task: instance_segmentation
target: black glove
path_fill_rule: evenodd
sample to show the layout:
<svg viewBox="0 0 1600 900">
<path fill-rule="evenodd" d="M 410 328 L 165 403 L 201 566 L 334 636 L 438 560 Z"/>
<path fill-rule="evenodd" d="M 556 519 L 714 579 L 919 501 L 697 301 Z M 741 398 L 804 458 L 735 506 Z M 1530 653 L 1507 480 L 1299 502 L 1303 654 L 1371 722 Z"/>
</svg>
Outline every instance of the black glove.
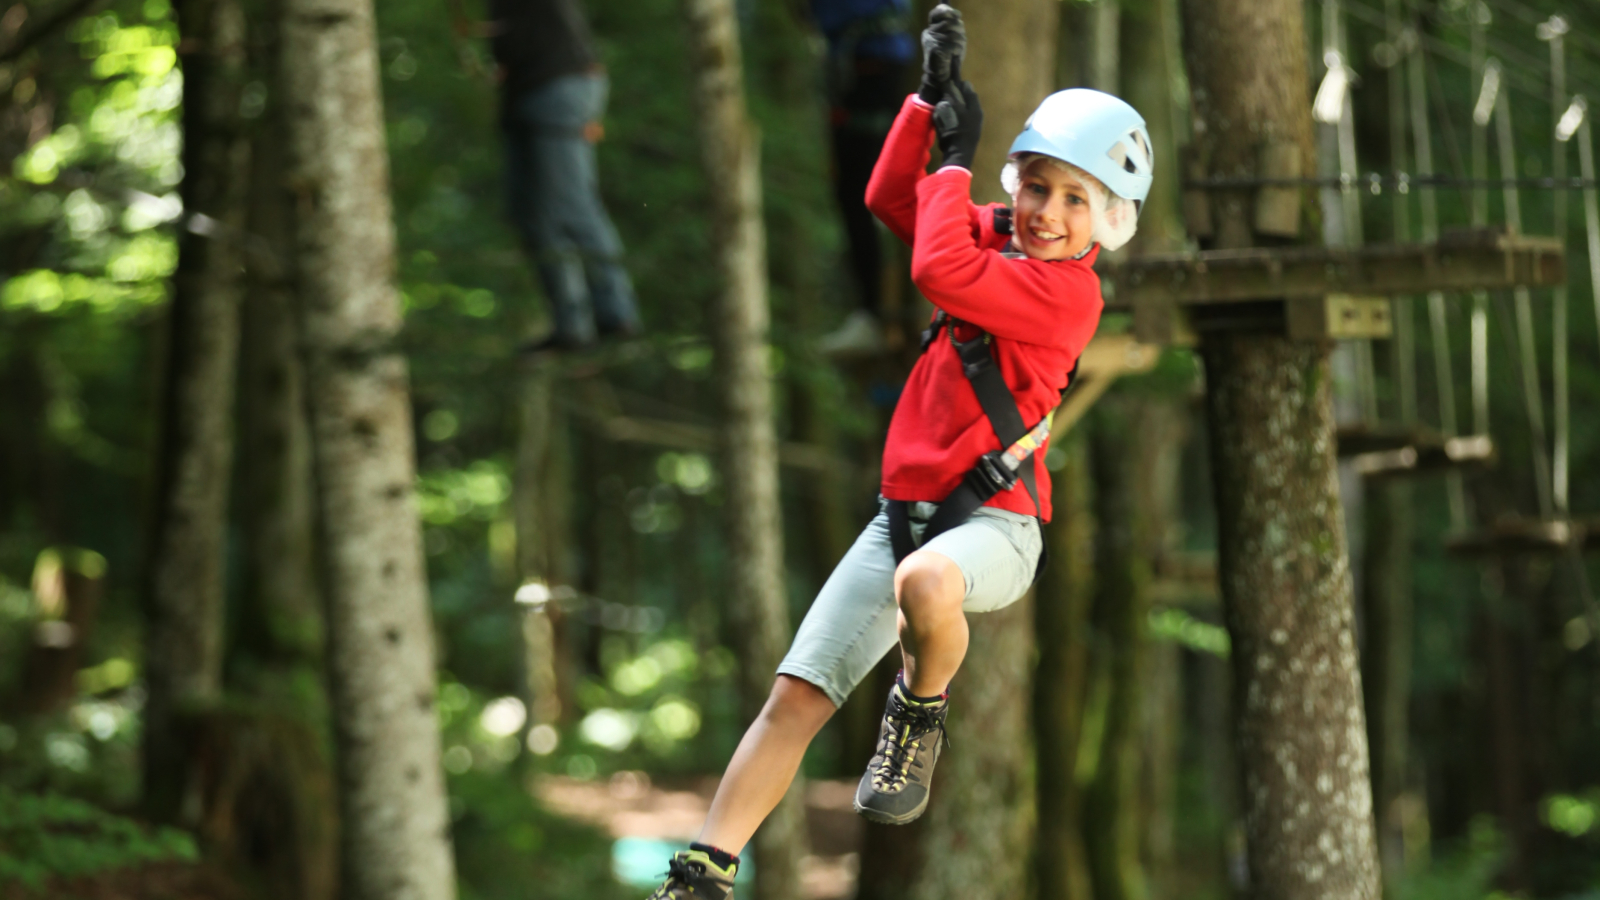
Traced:
<svg viewBox="0 0 1600 900">
<path fill-rule="evenodd" d="M 967 40 L 961 13 L 951 6 L 941 3 L 932 9 L 929 15 L 929 27 L 922 32 L 921 41 L 924 55 L 922 80 L 918 95 L 927 103 L 936 104 L 943 99 L 947 90 L 960 80 L 960 61 L 965 52 Z"/>
<path fill-rule="evenodd" d="M 943 166 L 955 165 L 971 169 L 982 130 L 983 113 L 976 93 L 970 82 L 960 81 L 959 87 L 953 86 L 936 106 L 932 117 L 939 145 L 944 157 Z"/>
</svg>

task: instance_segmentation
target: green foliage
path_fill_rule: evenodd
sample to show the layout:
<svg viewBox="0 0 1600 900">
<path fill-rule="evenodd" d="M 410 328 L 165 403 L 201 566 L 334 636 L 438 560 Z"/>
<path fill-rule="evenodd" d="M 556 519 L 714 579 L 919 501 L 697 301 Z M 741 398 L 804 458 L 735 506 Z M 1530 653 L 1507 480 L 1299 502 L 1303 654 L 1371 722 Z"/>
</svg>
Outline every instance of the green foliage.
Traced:
<svg viewBox="0 0 1600 900">
<path fill-rule="evenodd" d="M 0 885 L 17 884 L 36 888 L 50 878 L 74 878 L 156 862 L 197 860 L 195 843 L 189 834 L 171 828 L 151 829 L 82 801 L 54 793 L 22 794 L 0 785 Z"/>
<path fill-rule="evenodd" d="M 1492 883 L 1506 857 L 1505 839 L 1491 818 L 1479 818 L 1472 821 L 1469 835 L 1455 847 L 1440 855 L 1430 864 L 1407 873 L 1396 891 L 1398 900 L 1510 900 L 1492 889 Z"/>
<path fill-rule="evenodd" d="M 1184 610 L 1176 607 L 1151 610 L 1148 621 L 1148 637 L 1153 640 L 1176 643 L 1187 648 L 1225 658 L 1231 653 L 1231 642 L 1226 628 L 1197 619 Z"/>
<path fill-rule="evenodd" d="M 548 900 L 616 900 L 634 895 L 611 878 L 610 840 L 588 828 L 544 813 L 525 791 L 507 787 L 506 778 L 474 772 L 451 777 L 449 784 L 461 900 L 518 900 L 532 895 Z"/>
</svg>

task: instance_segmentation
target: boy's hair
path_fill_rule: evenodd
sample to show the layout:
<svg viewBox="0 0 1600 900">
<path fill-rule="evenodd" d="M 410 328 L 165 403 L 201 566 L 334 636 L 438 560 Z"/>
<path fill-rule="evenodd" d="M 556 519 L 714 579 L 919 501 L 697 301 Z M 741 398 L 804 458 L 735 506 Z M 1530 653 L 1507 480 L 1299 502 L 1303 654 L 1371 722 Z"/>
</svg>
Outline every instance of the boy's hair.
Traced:
<svg viewBox="0 0 1600 900">
<path fill-rule="evenodd" d="M 1122 247 L 1134 234 L 1137 227 L 1138 209 L 1136 204 L 1109 191 L 1099 179 L 1077 166 L 1047 154 L 1026 152 L 1018 154 L 1008 161 L 1001 174 L 1002 186 L 1012 198 L 1014 207 L 1021 187 L 1022 173 L 1036 161 L 1041 161 L 1072 176 L 1085 186 L 1090 201 L 1092 226 L 1091 245 L 1098 242 L 1105 250 L 1113 251 Z"/>
</svg>

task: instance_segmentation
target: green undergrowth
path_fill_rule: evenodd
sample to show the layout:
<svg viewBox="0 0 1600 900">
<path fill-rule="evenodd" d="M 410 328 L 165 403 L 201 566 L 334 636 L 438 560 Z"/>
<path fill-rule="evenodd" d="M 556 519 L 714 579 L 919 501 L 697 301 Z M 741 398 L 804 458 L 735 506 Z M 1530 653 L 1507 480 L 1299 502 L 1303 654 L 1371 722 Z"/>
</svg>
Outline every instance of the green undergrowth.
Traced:
<svg viewBox="0 0 1600 900">
<path fill-rule="evenodd" d="M 0 786 L 0 888 L 36 890 L 52 880 L 78 878 L 155 863 L 175 861 L 193 862 L 199 857 L 193 840 L 187 833 L 170 828 L 152 829 L 88 803 L 54 793 L 28 794 Z"/>
<path fill-rule="evenodd" d="M 528 792 L 518 787 L 512 773 L 488 774 L 474 771 L 450 778 L 449 786 L 461 900 L 521 900 L 533 895 L 545 900 L 621 900 L 634 896 L 611 875 L 611 839 L 596 830 L 550 814 L 538 806 Z"/>
</svg>

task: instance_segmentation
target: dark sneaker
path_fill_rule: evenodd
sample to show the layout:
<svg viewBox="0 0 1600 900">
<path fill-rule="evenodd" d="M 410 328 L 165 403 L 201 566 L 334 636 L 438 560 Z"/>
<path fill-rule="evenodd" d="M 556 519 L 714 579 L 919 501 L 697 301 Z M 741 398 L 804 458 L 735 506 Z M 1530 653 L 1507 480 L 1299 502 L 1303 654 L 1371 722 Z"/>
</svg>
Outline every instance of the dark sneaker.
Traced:
<svg viewBox="0 0 1600 900">
<path fill-rule="evenodd" d="M 687 850 L 674 854 L 669 863 L 668 879 L 646 900 L 733 900 L 732 892 L 738 865 L 734 863 L 725 869 L 719 868 L 707 853 L 697 850 Z"/>
<path fill-rule="evenodd" d="M 877 750 L 859 784 L 853 803 L 855 811 L 870 821 L 886 824 L 906 824 L 920 817 L 927 807 L 933 772 L 943 745 L 948 742 L 944 731 L 949 702 L 944 699 L 932 704 L 917 703 L 909 698 L 898 681 L 890 692 Z"/>
</svg>

